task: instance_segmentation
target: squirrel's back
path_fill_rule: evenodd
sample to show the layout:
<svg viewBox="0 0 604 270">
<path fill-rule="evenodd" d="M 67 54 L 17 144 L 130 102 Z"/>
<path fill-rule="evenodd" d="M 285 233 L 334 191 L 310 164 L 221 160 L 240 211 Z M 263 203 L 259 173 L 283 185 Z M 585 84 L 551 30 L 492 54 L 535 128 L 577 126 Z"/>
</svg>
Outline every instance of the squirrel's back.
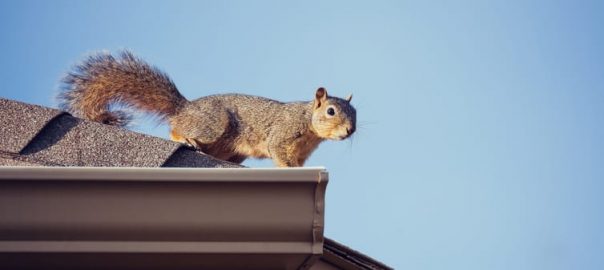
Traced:
<svg viewBox="0 0 604 270">
<path fill-rule="evenodd" d="M 130 122 L 131 116 L 122 111 L 110 111 L 110 105 L 115 104 L 135 108 L 156 115 L 163 119 L 177 113 L 187 101 L 177 89 L 175 85 L 167 75 L 144 61 L 136 57 L 130 51 L 123 51 L 116 57 L 106 52 L 99 53 L 90 56 L 68 73 L 63 80 L 62 90 L 58 97 L 61 109 L 83 118 L 108 124 L 123 126 Z"/>
</svg>

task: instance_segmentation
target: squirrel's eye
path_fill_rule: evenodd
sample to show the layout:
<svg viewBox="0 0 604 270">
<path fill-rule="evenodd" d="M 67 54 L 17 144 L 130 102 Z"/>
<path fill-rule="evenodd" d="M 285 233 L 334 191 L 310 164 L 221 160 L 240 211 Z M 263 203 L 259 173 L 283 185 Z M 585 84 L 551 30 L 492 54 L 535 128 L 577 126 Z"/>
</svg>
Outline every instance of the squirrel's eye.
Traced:
<svg viewBox="0 0 604 270">
<path fill-rule="evenodd" d="M 335 115 L 335 111 L 333 107 L 332 109 L 331 107 L 327 109 L 327 114 L 331 116 L 334 116 Z"/>
</svg>

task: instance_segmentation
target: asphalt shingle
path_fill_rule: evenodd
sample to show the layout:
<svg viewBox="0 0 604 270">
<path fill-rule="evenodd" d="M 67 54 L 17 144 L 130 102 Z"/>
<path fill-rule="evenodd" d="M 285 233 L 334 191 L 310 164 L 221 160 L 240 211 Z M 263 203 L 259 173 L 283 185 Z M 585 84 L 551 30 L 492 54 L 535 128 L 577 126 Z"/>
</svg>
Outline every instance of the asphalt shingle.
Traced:
<svg viewBox="0 0 604 270">
<path fill-rule="evenodd" d="M 211 167 L 228 168 L 232 168 L 243 167 L 240 165 L 236 164 L 217 159 L 213 157 L 197 151 L 193 151 L 184 147 L 182 147 L 174 152 L 174 153 L 163 165 L 163 167 Z M 202 159 L 200 155 L 204 157 Z"/>
<path fill-rule="evenodd" d="M 133 167 L 242 167 L 239 165 L 216 159 L 175 142 L 134 132 L 121 128 L 76 118 L 66 113 L 52 109 L 4 99 L 0 99 L 0 109 L 2 129 L 0 136 L 0 160 L 0 165 L 11 165 L 19 162 L 23 164 L 30 163 L 48 166 L 100 166 Z"/>
<path fill-rule="evenodd" d="M 17 159 L 9 158 L 10 157 L 4 158 L 1 154 L 0 156 L 0 166 L 40 166 L 40 164 L 33 163 Z"/>
<path fill-rule="evenodd" d="M 0 150 L 10 153 L 19 153 L 38 133 L 50 121 L 59 115 L 64 114 L 64 112 L 58 110 L 0 98 Z"/>
<path fill-rule="evenodd" d="M 133 132 L 120 128 L 83 120 L 67 115 L 63 115 L 58 117 L 49 125 L 41 131 L 37 138 L 22 151 L 20 155 L 37 160 L 44 160 L 51 163 L 69 166 L 122 166 L 145 167 L 160 167 L 181 144 L 146 135 Z"/>
</svg>

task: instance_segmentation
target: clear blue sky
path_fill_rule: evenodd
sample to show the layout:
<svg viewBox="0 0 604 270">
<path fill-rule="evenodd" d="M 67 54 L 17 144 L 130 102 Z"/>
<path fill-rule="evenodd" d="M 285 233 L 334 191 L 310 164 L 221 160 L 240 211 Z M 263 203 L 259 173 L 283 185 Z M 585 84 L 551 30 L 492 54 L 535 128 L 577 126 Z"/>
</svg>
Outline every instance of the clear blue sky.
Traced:
<svg viewBox="0 0 604 270">
<path fill-rule="evenodd" d="M 399 269 L 604 269 L 604 1 L 321 1 L 100 1 L 0 1 L 0 96 L 46 106 L 56 106 L 53 100 L 61 75 L 87 53 L 101 49 L 128 48 L 170 74 L 186 98 L 226 92 L 240 92 L 287 101 L 312 99 L 316 87 L 325 86 L 332 95 L 344 96 L 354 92 L 353 104 L 357 106 L 359 129 L 353 141 L 323 143 L 306 165 L 324 165 L 330 172 L 327 204 L 326 235 Z M 166 128 L 142 121 L 139 131 L 166 138 Z M 269 161 L 246 161 L 249 166 L 273 166 Z"/>
</svg>

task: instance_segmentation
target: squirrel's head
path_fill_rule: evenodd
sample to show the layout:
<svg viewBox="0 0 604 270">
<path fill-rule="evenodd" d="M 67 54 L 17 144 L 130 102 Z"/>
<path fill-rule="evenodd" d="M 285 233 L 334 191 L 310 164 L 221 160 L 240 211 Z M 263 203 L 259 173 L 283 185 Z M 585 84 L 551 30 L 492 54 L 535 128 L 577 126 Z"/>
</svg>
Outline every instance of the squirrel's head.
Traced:
<svg viewBox="0 0 604 270">
<path fill-rule="evenodd" d="M 342 140 L 351 136 L 356 131 L 356 110 L 350 103 L 352 96 L 351 94 L 345 99 L 328 96 L 327 91 L 323 88 L 319 88 L 316 92 L 313 104 L 312 122 L 312 126 L 316 134 L 320 137 L 326 139 Z"/>
</svg>

